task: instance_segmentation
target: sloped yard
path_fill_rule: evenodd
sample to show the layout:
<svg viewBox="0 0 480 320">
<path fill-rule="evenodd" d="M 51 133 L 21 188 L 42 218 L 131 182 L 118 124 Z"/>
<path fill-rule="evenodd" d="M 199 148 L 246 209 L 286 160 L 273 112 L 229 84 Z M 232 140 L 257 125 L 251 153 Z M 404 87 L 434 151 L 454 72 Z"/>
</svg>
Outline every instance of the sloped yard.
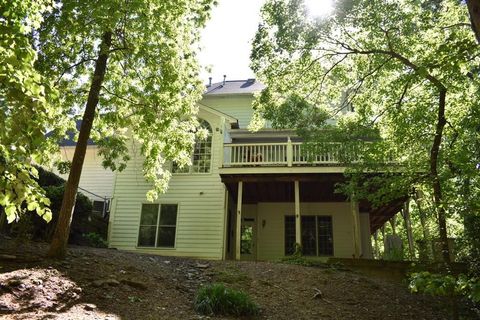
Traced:
<svg viewBox="0 0 480 320">
<path fill-rule="evenodd" d="M 355 272 L 266 262 L 233 262 L 207 261 L 135 254 L 106 249 L 98 249 L 72 246 L 66 259 L 62 262 L 43 260 L 42 256 L 48 247 L 44 244 L 17 245 L 13 240 L 0 239 L 0 319 L 206 319 L 210 317 L 197 314 L 193 309 L 194 294 L 200 285 L 212 282 L 223 282 L 228 287 L 239 288 L 248 292 L 261 307 L 259 319 L 447 319 L 444 301 L 431 297 L 411 294 L 402 286 L 366 277 Z"/>
</svg>

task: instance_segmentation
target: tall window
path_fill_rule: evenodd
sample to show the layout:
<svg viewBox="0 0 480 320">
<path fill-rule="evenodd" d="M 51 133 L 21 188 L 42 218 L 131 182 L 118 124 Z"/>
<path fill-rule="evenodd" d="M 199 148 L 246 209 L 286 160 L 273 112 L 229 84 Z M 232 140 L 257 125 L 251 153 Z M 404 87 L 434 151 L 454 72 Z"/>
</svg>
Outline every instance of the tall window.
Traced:
<svg viewBox="0 0 480 320">
<path fill-rule="evenodd" d="M 138 246 L 145 247 L 162 247 L 173 248 L 175 245 L 176 223 L 177 217 L 177 211 L 178 207 L 177 204 L 143 204 L 142 207 L 138 241 Z"/>
<path fill-rule="evenodd" d="M 212 136 L 212 130 L 210 124 L 204 120 L 200 120 L 200 127 L 208 130 L 208 137 L 205 139 L 197 139 L 194 147 L 194 151 L 192 157 L 192 165 L 189 167 L 179 168 L 174 162 L 172 170 L 173 173 L 206 173 L 210 172 L 211 162 Z"/>
<path fill-rule="evenodd" d="M 302 216 L 301 219 L 302 243 L 302 253 L 307 256 L 333 256 L 333 237 L 332 216 Z M 295 216 L 285 216 L 285 255 L 290 255 L 294 253 L 295 249 Z"/>
</svg>

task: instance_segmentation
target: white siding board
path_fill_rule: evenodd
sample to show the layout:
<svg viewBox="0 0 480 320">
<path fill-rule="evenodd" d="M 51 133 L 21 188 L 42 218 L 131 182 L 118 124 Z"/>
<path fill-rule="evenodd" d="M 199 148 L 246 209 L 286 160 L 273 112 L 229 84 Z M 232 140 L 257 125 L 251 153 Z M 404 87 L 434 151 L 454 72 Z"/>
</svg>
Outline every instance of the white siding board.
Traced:
<svg viewBox="0 0 480 320">
<path fill-rule="evenodd" d="M 165 255 L 184 256 L 213 259 L 221 259 L 223 247 L 224 204 L 224 187 L 218 174 L 219 156 L 222 146 L 223 135 L 215 129 L 220 125 L 220 117 L 204 113 L 201 117 L 209 122 L 212 127 L 213 134 L 212 141 L 212 161 L 211 174 L 173 174 L 167 192 L 159 197 L 156 203 L 178 203 L 176 237 L 175 248 L 136 248 L 140 218 L 141 204 L 148 203 L 146 199 L 146 192 L 151 189 L 151 185 L 144 180 L 142 174 L 142 157 L 135 151 L 140 149 L 135 146 L 131 147 L 131 156 L 132 160 L 125 171 L 117 174 L 115 190 L 116 205 L 111 223 L 110 246 L 125 250 Z"/>
</svg>

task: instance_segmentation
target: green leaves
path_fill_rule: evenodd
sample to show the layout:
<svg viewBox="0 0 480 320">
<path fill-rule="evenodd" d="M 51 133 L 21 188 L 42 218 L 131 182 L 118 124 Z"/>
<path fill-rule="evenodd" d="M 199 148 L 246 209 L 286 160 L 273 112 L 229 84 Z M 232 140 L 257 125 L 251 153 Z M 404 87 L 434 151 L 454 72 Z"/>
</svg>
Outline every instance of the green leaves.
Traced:
<svg viewBox="0 0 480 320">
<path fill-rule="evenodd" d="M 461 274 L 456 277 L 452 275 L 433 274 L 429 272 L 420 272 L 411 274 L 410 279 L 409 288 L 412 292 L 419 293 L 423 293 L 441 296 L 464 296 L 476 303 L 480 302 L 480 280 L 474 277 L 469 277 L 464 274 Z"/>
</svg>

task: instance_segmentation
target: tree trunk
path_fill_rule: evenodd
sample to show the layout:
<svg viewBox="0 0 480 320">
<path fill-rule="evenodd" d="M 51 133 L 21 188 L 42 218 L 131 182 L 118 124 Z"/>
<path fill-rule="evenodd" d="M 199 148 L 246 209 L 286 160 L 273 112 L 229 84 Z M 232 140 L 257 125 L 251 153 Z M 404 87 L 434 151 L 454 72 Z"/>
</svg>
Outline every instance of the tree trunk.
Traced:
<svg viewBox="0 0 480 320">
<path fill-rule="evenodd" d="M 88 141 L 95 116 L 96 108 L 98 104 L 101 87 L 104 80 L 112 37 L 112 32 L 106 31 L 102 36 L 99 55 L 96 61 L 93 79 L 92 80 L 87 101 L 77 142 L 68 179 L 65 188 L 62 204 L 57 223 L 48 254 L 49 257 L 56 258 L 62 258 L 65 256 L 73 213 L 76 200 L 77 192 L 85 156 Z"/>
<path fill-rule="evenodd" d="M 478 43 L 480 44 L 480 0 L 468 0 L 466 1 L 469 12 L 471 24 L 472 29 L 475 34 Z"/>
<path fill-rule="evenodd" d="M 437 117 L 436 131 L 430 154 L 430 173 L 432 180 L 432 184 L 435 207 L 437 211 L 441 246 L 442 244 L 442 254 L 444 262 L 451 263 L 450 258 L 447 233 L 446 220 L 446 211 L 443 203 L 443 199 L 441 183 L 438 174 L 438 158 L 444 127 L 446 123 L 445 111 L 446 95 L 446 89 L 441 89 L 439 96 L 439 105 Z"/>
<path fill-rule="evenodd" d="M 419 214 L 419 217 L 422 228 L 423 239 L 425 243 L 426 253 L 428 257 L 430 257 L 432 252 L 432 248 L 431 243 L 430 234 L 426 221 L 426 215 L 422 207 L 421 200 L 418 194 L 419 191 L 417 191 L 414 196 L 414 200 L 417 205 L 418 210 Z"/>
</svg>

